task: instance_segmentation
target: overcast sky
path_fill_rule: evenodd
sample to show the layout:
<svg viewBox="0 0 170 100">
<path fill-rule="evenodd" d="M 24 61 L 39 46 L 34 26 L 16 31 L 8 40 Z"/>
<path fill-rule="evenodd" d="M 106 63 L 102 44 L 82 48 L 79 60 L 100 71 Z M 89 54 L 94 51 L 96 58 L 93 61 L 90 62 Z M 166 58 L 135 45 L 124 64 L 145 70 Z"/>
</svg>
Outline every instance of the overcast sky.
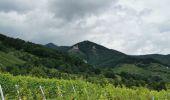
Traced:
<svg viewBox="0 0 170 100">
<path fill-rule="evenodd" d="M 72 45 L 80 41 L 89 40 L 105 46 L 109 48 L 118 50 L 123 52 L 127 54 L 149 54 L 153 53 L 170 54 L 170 5 L 170 0 L 0 0 L 0 32 L 6 35 L 23 39 L 38 43 L 45 44 L 51 42 L 60 45 Z"/>
</svg>

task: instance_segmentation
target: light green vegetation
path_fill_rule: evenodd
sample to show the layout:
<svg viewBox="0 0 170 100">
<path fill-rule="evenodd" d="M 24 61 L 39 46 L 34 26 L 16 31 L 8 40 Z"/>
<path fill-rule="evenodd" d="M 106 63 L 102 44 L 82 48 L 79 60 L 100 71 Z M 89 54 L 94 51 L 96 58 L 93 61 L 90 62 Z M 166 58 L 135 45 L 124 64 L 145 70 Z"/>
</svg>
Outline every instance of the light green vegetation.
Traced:
<svg viewBox="0 0 170 100">
<path fill-rule="evenodd" d="M 139 67 L 131 64 L 122 64 L 122 65 L 115 68 L 114 69 L 115 72 L 117 73 L 126 72 L 136 74 L 142 74 L 148 72 L 142 68 Z"/>
<path fill-rule="evenodd" d="M 15 84 L 19 85 L 20 97 L 21 95 L 22 100 L 42 100 L 43 97 L 39 88 L 40 84 L 41 85 L 45 93 L 47 100 L 97 100 L 152 100 L 153 95 L 155 99 L 156 100 L 170 100 L 170 95 L 169 90 L 165 91 L 166 90 L 159 91 L 149 90 L 145 88 L 140 88 L 131 89 L 124 87 L 114 87 L 113 85 L 109 84 L 102 86 L 96 84 L 92 84 L 81 80 L 67 80 L 49 79 L 21 76 L 13 76 L 9 74 L 0 74 L 0 84 L 2 85 L 5 96 L 5 100 L 14 100 L 12 99 L 18 100 L 18 95 L 16 91 Z"/>
<path fill-rule="evenodd" d="M 21 60 L 13 55 L 9 53 L 5 53 L 0 51 L 0 66 L 9 66 L 17 64 L 22 64 L 25 62 Z"/>
</svg>

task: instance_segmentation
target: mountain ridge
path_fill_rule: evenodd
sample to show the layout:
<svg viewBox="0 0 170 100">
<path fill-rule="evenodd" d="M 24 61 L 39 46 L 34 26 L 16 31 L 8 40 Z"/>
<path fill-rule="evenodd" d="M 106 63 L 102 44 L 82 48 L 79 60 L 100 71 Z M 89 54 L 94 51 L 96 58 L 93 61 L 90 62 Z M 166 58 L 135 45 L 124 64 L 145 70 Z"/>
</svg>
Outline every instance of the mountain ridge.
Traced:
<svg viewBox="0 0 170 100">
<path fill-rule="evenodd" d="M 67 50 L 65 49 L 64 51 L 69 53 L 69 54 L 78 56 L 78 57 L 83 59 L 92 64 L 96 66 L 112 66 L 112 67 L 116 65 L 116 62 L 121 62 L 119 61 L 123 60 L 127 62 L 131 62 L 135 60 L 133 59 L 136 59 L 136 61 L 140 62 L 140 60 L 143 61 L 146 59 L 147 60 L 152 60 L 153 62 L 160 63 L 164 64 L 169 66 L 170 64 L 170 59 L 167 60 L 166 58 L 164 59 L 165 61 L 162 60 L 162 57 L 160 60 L 160 56 L 163 57 L 167 56 L 170 57 L 169 55 L 160 55 L 156 54 L 144 55 L 128 55 L 126 54 L 113 49 L 110 49 L 106 47 L 90 41 L 86 40 L 75 44 L 71 46 L 67 46 Z M 61 47 L 63 46 L 55 48 L 58 50 L 60 50 L 62 51 Z M 95 62 L 94 64 L 95 60 L 99 60 L 96 63 Z M 153 55 L 157 55 L 156 57 Z M 101 57 L 98 57 L 99 56 Z M 101 63 L 102 62 L 104 63 Z"/>
<path fill-rule="evenodd" d="M 53 78 L 62 78 L 67 79 L 69 78 L 74 79 L 78 78 L 86 80 L 86 81 L 101 84 L 109 83 L 119 85 L 126 85 L 127 87 L 138 86 L 147 86 L 148 88 L 160 90 L 165 88 L 165 83 L 170 81 L 169 76 L 170 78 L 170 74 L 169 65 L 168 67 L 164 64 L 163 64 L 158 61 L 151 58 L 137 58 L 125 54 L 115 50 L 108 49 L 105 47 L 92 42 L 87 41 L 79 43 L 75 45 L 68 47 L 66 46 L 64 50 L 62 46 L 57 46 L 56 45 L 57 49 L 47 47 L 43 45 L 37 44 L 31 42 L 25 41 L 21 39 L 8 37 L 4 35 L 0 34 L 0 57 L 4 59 L 0 59 L 0 72 L 6 72 L 10 73 L 14 75 L 27 75 L 40 77 Z"/>
</svg>

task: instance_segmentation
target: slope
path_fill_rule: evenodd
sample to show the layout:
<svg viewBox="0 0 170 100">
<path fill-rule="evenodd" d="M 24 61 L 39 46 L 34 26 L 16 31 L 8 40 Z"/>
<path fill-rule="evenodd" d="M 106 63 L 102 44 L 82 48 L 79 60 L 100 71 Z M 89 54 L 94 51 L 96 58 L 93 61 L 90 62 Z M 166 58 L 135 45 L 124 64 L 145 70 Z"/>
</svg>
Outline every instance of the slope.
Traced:
<svg viewBox="0 0 170 100">
<path fill-rule="evenodd" d="M 108 49 L 105 47 L 89 41 L 84 41 L 79 43 L 78 43 L 72 46 L 71 47 L 68 51 L 69 53 L 74 54 L 87 61 L 87 62 L 96 66 L 105 67 L 111 67 L 115 65 L 116 63 L 117 62 L 122 59 L 126 57 L 126 55 L 122 53 L 115 50 Z M 112 61 L 115 63 L 110 63 L 108 62 Z"/>
<path fill-rule="evenodd" d="M 78 58 L 73 56 L 69 56 L 67 53 L 63 53 L 57 50 L 47 48 L 42 45 L 36 44 L 29 42 L 23 41 L 25 40 L 11 38 L 4 35 L 0 34 L 0 59 L 1 57 L 0 63 L 6 67 L 3 71 L 7 71 L 13 74 L 29 74 L 39 76 L 50 77 L 54 77 L 63 76 L 60 74 L 64 73 L 73 74 L 88 73 L 86 72 L 93 73 L 94 73 L 95 69 L 91 65 L 85 64 L 82 60 Z"/>
<path fill-rule="evenodd" d="M 7 53 L 0 51 L 0 66 L 9 66 L 19 64 L 19 65 L 24 64 L 24 61 L 9 53 Z"/>
<path fill-rule="evenodd" d="M 160 90 L 161 89 L 165 89 L 165 83 L 161 83 L 165 81 L 166 82 L 170 80 L 165 80 L 170 77 L 169 72 L 164 70 L 165 66 L 157 61 L 150 59 L 135 58 L 122 53 L 115 50 L 108 49 L 95 43 L 88 41 L 81 42 L 72 46 L 65 52 L 58 51 L 58 50 L 45 47 L 42 45 L 24 41 L 25 40 L 11 38 L 0 34 L 0 49 L 1 55 L 4 55 L 7 59 L 14 58 L 19 60 L 15 62 L 18 62 L 24 60 L 24 64 L 13 64 L 9 66 L 6 65 L 5 68 L 1 69 L 4 72 L 8 72 L 14 75 L 28 75 L 40 77 L 55 78 L 74 79 L 79 78 L 84 79 L 90 82 L 100 84 L 105 84 L 110 83 L 118 85 L 125 85 L 129 87 L 136 86 L 147 86 L 148 88 Z M 137 73 L 141 71 L 145 72 L 143 73 Z M 146 76 L 146 73 L 152 73 Z M 131 70 L 126 70 L 129 68 Z M 152 64 L 154 64 L 153 66 L 152 68 Z M 135 73 L 131 72 L 135 71 Z M 157 75 L 156 77 L 155 79 L 155 75 Z M 11 62 L 6 62 L 9 63 Z"/>
<path fill-rule="evenodd" d="M 170 66 L 170 55 L 166 55 L 156 54 L 151 54 L 149 55 L 144 55 L 136 56 L 136 57 L 141 58 L 148 59 L 146 58 L 151 58 L 161 62 Z"/>
<path fill-rule="evenodd" d="M 146 58 L 140 57 L 136 57 L 124 54 L 124 53 L 111 49 L 109 49 L 105 47 L 89 41 L 85 41 L 78 43 L 70 47 L 67 51 L 70 55 L 73 55 L 78 57 L 82 59 L 86 62 L 95 66 L 107 68 L 109 67 L 112 68 L 118 66 L 116 65 L 125 64 L 136 64 L 140 66 L 140 65 L 147 66 L 149 64 L 154 63 L 158 63 L 163 65 L 166 63 L 164 63 L 160 60 L 154 59 L 154 56 L 153 58 L 147 57 L 149 58 L 144 57 Z M 61 48 L 60 50 L 62 51 Z"/>
</svg>

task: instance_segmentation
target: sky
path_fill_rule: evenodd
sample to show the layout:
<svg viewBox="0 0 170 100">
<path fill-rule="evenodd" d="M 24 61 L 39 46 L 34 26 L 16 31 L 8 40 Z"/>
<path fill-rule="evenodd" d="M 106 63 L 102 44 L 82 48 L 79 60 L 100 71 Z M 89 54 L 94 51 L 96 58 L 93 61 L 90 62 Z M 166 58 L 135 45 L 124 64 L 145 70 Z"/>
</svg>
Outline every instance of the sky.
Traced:
<svg viewBox="0 0 170 100">
<path fill-rule="evenodd" d="M 152 53 L 163 54 L 170 54 L 170 5 L 170 0 L 0 0 L 0 33 L 3 33 L 5 35 L 30 41 L 41 44 L 46 44 L 50 42 L 54 43 L 58 45 L 67 45 L 69 46 L 82 41 L 87 40 L 103 45 L 111 49 L 114 49 L 131 55 L 154 54 Z"/>
</svg>

